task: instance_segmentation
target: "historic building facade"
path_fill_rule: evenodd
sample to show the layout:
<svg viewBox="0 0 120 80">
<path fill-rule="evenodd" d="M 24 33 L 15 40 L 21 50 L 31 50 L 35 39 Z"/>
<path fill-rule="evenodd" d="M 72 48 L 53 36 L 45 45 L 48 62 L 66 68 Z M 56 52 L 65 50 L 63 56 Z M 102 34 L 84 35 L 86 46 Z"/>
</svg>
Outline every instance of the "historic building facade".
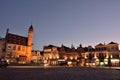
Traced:
<svg viewBox="0 0 120 80">
<path fill-rule="evenodd" d="M 31 59 L 31 63 L 36 64 L 43 64 L 43 55 L 40 54 L 42 53 L 38 50 L 32 50 Z"/>
<path fill-rule="evenodd" d="M 43 53 L 44 57 L 44 63 L 50 65 L 57 65 L 58 64 L 59 54 L 56 46 L 50 45 L 48 46 L 44 46 L 44 55 Z"/>
<path fill-rule="evenodd" d="M 63 45 L 60 45 L 62 46 L 58 48 L 59 52 L 59 61 L 60 59 L 59 63 L 61 64 L 66 62 L 66 65 L 71 66 L 77 65 L 77 61 L 79 56 L 78 53 L 73 45 L 71 45 L 71 48 L 67 47 Z"/>
<path fill-rule="evenodd" d="M 7 29 L 5 40 L 5 46 L 6 58 L 11 62 L 27 63 L 31 62 L 31 58 L 32 44 L 33 33 L 34 31 L 33 26 L 31 25 L 28 30 L 28 37 L 24 37 L 16 34 L 9 33 L 9 29 Z"/>
<path fill-rule="evenodd" d="M 44 64 L 53 65 L 76 65 L 78 57 L 79 57 L 77 52 L 75 48 L 72 46 L 70 47 L 72 48 L 67 47 L 63 45 L 60 47 L 59 47 L 52 45 L 47 45 L 49 46 L 44 46 L 44 52 L 43 50 L 44 54 L 43 53 L 44 59 L 43 57 L 44 61 Z"/>
<path fill-rule="evenodd" d="M 43 50 L 44 57 L 43 59 L 45 64 L 47 63 L 49 65 L 53 64 L 57 65 L 55 64 L 64 65 L 70 65 L 75 66 L 73 65 L 86 66 L 120 66 L 120 54 L 119 47 L 118 43 L 112 42 L 111 42 L 107 44 L 104 43 L 104 44 L 101 43 L 97 45 L 94 47 L 90 46 L 86 47 L 82 47 L 81 43 L 80 46 L 76 49 L 75 49 L 72 44 L 71 48 L 67 47 L 63 45 L 60 46 L 62 47 L 52 46 L 54 45 L 44 46 L 44 52 Z"/>
<path fill-rule="evenodd" d="M 96 47 L 92 49 L 92 50 L 84 52 L 85 53 L 82 53 L 83 58 L 84 56 L 85 61 L 86 62 L 84 62 L 86 66 L 98 66 L 96 65 L 101 66 L 120 66 L 120 54 L 119 47 L 118 43 L 112 42 L 108 43 L 110 44 L 101 44 L 101 43 L 95 46 Z"/>
<path fill-rule="evenodd" d="M 4 38 L 0 38 L 0 58 L 4 56 L 6 54 L 4 52 L 5 48 L 4 43 L 5 45 L 5 39 Z"/>
</svg>

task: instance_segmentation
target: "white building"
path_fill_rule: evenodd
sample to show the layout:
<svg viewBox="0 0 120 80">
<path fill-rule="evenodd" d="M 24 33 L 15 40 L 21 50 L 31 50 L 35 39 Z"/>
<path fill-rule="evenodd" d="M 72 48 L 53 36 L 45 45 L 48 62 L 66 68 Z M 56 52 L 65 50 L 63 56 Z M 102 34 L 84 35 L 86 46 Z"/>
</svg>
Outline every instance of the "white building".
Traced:
<svg viewBox="0 0 120 80">
<path fill-rule="evenodd" d="M 44 63 L 46 64 L 53 65 L 57 65 L 58 64 L 59 54 L 57 49 L 58 48 L 52 45 L 48 45 L 50 46 L 44 46 Z"/>
<path fill-rule="evenodd" d="M 31 56 L 31 62 L 37 64 L 41 64 L 43 61 L 43 55 L 41 55 L 41 52 L 37 50 L 38 51 L 33 50 Z"/>
</svg>

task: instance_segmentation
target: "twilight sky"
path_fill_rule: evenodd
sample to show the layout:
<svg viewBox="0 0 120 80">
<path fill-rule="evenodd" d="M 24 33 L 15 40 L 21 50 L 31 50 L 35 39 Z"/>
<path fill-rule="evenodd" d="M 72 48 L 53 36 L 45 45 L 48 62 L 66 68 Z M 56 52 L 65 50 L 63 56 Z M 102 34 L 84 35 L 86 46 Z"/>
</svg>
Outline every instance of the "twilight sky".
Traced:
<svg viewBox="0 0 120 80">
<path fill-rule="evenodd" d="M 61 46 L 62 43 L 66 46 L 70 47 L 72 43 L 75 47 L 78 47 L 80 43 L 85 47 L 86 46 L 92 45 L 93 47 L 98 44 L 101 43 L 106 43 L 106 44 L 112 41 L 116 42 L 120 44 L 120 0 L 0 0 L 0 36 L 4 37 L 6 32 L 6 29 L 9 28 L 11 33 L 16 34 L 23 36 L 27 36 L 27 32 L 30 25 L 32 24 L 34 28 L 34 34 L 33 41 L 34 45 L 33 48 L 37 50 L 42 50 L 43 46 L 46 45 L 52 44 L 57 46 Z"/>
</svg>

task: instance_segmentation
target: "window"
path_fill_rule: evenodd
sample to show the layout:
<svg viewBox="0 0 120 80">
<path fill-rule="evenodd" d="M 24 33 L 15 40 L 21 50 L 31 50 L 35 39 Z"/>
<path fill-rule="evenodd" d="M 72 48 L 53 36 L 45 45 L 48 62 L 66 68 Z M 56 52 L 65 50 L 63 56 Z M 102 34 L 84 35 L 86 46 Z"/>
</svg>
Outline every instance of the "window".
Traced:
<svg viewBox="0 0 120 80">
<path fill-rule="evenodd" d="M 119 50 L 118 47 L 115 47 L 115 50 L 118 51 Z"/>
<path fill-rule="evenodd" d="M 25 47 L 22 47 L 22 51 L 25 51 Z"/>
<path fill-rule="evenodd" d="M 105 46 L 104 49 L 105 50 L 106 50 Z"/>
<path fill-rule="evenodd" d="M 22 50 L 21 49 L 21 46 L 18 46 L 18 51 Z"/>
<path fill-rule="evenodd" d="M 11 46 L 8 46 L 8 50 L 12 49 L 11 48 Z"/>
<path fill-rule="evenodd" d="M 13 50 L 16 50 L 16 46 L 13 46 Z"/>
</svg>

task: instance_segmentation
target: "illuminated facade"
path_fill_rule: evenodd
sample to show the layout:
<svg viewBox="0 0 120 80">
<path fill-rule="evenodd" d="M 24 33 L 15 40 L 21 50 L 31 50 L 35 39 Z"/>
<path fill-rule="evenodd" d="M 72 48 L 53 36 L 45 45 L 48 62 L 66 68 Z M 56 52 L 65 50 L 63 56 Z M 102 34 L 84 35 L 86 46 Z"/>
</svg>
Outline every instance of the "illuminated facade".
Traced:
<svg viewBox="0 0 120 80">
<path fill-rule="evenodd" d="M 31 63 L 35 64 L 39 64 L 43 62 L 43 55 L 41 55 L 41 52 L 37 50 L 38 51 L 33 50 L 31 56 Z"/>
<path fill-rule="evenodd" d="M 26 63 L 30 63 L 31 62 L 31 58 L 32 44 L 33 32 L 34 30 L 32 25 L 31 25 L 28 30 L 28 37 L 25 37 L 18 35 L 10 33 L 9 34 L 9 29 L 7 29 L 5 40 L 6 42 L 5 41 L 5 45 L 6 51 L 5 49 L 6 53 L 6 58 L 11 62 Z"/>
<path fill-rule="evenodd" d="M 5 49 L 4 43 L 5 45 L 5 39 L 4 38 L 0 38 L 0 58 L 5 55 L 4 51 Z"/>
<path fill-rule="evenodd" d="M 104 66 L 110 66 L 108 65 L 115 66 L 119 66 L 120 64 L 120 59 L 119 61 L 120 57 L 119 46 L 117 43 L 112 42 L 108 44 L 101 44 L 101 43 L 95 46 L 95 50 L 93 47 L 92 51 L 88 51 L 90 50 L 88 49 L 89 50 L 83 53 L 82 54 L 82 55 L 85 59 L 85 65 L 88 66 L 98 66 L 96 65 L 101 66 L 99 65 Z"/>
<path fill-rule="evenodd" d="M 60 48 L 59 46 L 59 56 L 60 58 L 58 59 L 63 60 L 61 59 L 65 60 L 67 65 L 70 66 L 68 65 L 73 66 L 77 64 L 77 60 L 79 56 L 77 51 L 76 50 L 73 46 L 72 44 L 71 47 L 72 48 L 67 47 L 63 45 L 62 44 Z"/>
<path fill-rule="evenodd" d="M 44 63 L 46 64 L 53 65 L 57 65 L 58 63 L 59 56 L 58 51 L 56 46 L 50 45 L 48 46 L 44 46 Z"/>
</svg>

